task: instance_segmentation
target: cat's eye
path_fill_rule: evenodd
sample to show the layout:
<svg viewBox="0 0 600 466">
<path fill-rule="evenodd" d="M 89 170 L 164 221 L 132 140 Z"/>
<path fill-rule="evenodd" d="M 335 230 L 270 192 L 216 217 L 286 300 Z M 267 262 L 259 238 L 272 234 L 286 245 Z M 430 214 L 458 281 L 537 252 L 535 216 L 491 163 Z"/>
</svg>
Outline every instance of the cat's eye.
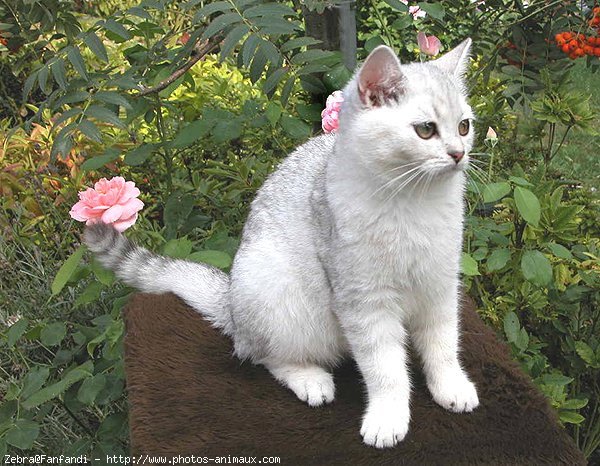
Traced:
<svg viewBox="0 0 600 466">
<path fill-rule="evenodd" d="M 435 123 L 431 122 L 427 122 L 414 125 L 415 130 L 418 136 L 424 139 L 429 139 L 436 134 L 437 131 Z"/>
<path fill-rule="evenodd" d="M 468 119 L 464 119 L 459 123 L 458 128 L 459 133 L 461 136 L 465 136 L 469 133 L 470 127 L 470 122 Z"/>
</svg>

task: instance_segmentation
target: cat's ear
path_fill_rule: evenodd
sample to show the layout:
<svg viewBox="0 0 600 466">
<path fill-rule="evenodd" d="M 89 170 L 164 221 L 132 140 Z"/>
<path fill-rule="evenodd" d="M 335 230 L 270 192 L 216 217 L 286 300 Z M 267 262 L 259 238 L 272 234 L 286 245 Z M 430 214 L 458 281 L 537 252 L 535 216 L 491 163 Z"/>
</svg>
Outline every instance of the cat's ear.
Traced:
<svg viewBox="0 0 600 466">
<path fill-rule="evenodd" d="M 457 46 L 438 59 L 430 62 L 450 74 L 459 78 L 462 78 L 469 64 L 469 57 L 472 41 L 469 37 Z"/>
<path fill-rule="evenodd" d="M 368 107 L 378 107 L 397 99 L 403 91 L 402 83 L 404 79 L 400 66 L 400 62 L 393 50 L 387 46 L 381 45 L 376 48 L 371 52 L 358 72 L 358 77 L 357 82 L 360 99 L 363 104 Z"/>
</svg>

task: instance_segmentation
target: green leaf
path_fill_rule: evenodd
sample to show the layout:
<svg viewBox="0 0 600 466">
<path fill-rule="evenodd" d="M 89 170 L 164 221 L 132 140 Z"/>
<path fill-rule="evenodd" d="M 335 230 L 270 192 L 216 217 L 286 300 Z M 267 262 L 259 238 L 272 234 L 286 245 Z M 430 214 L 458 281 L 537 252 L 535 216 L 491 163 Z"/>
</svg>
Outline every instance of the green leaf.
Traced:
<svg viewBox="0 0 600 466">
<path fill-rule="evenodd" d="M 281 61 L 281 55 L 278 48 L 269 40 L 265 40 L 260 43 L 261 51 L 265 56 L 270 66 L 275 68 L 279 66 Z"/>
<path fill-rule="evenodd" d="M 242 21 L 242 17 L 236 12 L 231 12 L 216 17 L 207 27 L 204 31 L 202 35 L 200 40 L 204 40 L 209 39 L 217 34 L 223 30 L 223 29 L 232 24 L 237 23 Z"/>
<path fill-rule="evenodd" d="M 90 139 L 97 142 L 102 143 L 102 134 L 94 123 L 89 120 L 85 119 L 77 124 L 77 128 L 86 136 Z"/>
<path fill-rule="evenodd" d="M 195 252 L 188 256 L 188 260 L 204 263 L 217 267 L 221 269 L 226 269 L 230 267 L 232 263 L 232 257 L 227 253 L 222 251 L 212 250 L 205 250 L 201 251 Z"/>
<path fill-rule="evenodd" d="M 284 68 L 279 68 L 269 75 L 265 81 L 263 85 L 263 93 L 268 94 L 274 90 L 279 83 L 285 76 L 287 74 L 287 70 Z"/>
<path fill-rule="evenodd" d="M 465 275 L 469 276 L 473 276 L 480 275 L 477 262 L 467 253 L 463 251 L 461 258 L 461 272 Z"/>
<path fill-rule="evenodd" d="M 144 143 L 138 147 L 128 152 L 125 157 L 124 162 L 129 165 L 134 166 L 139 165 L 145 162 L 153 153 L 157 147 L 157 144 L 151 143 Z"/>
<path fill-rule="evenodd" d="M 41 331 L 40 339 L 42 343 L 47 346 L 55 346 L 61 343 L 66 335 L 67 330 L 65 324 L 62 322 L 56 322 L 51 324 L 44 327 Z"/>
<path fill-rule="evenodd" d="M 541 207 L 538 198 L 530 190 L 519 186 L 515 188 L 514 193 L 515 202 L 518 210 L 524 220 L 536 227 L 538 226 L 541 213 Z"/>
<path fill-rule="evenodd" d="M 95 170 L 102 167 L 107 164 L 117 159 L 121 153 L 119 149 L 113 148 L 107 148 L 103 155 L 98 156 L 85 160 L 82 166 L 83 170 L 87 171 L 91 170 Z"/>
<path fill-rule="evenodd" d="M 194 121 L 182 128 L 176 136 L 172 143 L 172 147 L 177 148 L 181 148 L 189 146 L 198 140 L 204 137 L 209 133 L 216 123 L 215 120 L 205 119 Z"/>
<path fill-rule="evenodd" d="M 104 267 L 97 259 L 93 259 L 91 265 L 91 269 L 94 274 L 96 278 L 100 283 L 104 285 L 109 286 L 113 284 L 115 279 L 115 275 L 114 272 Z"/>
<path fill-rule="evenodd" d="M 56 108 L 66 104 L 71 104 L 81 102 L 87 100 L 91 95 L 86 91 L 74 91 L 68 93 L 57 101 L 55 105 Z"/>
<path fill-rule="evenodd" d="M 295 76 L 290 76 L 285 83 L 282 89 L 280 99 L 281 104 L 285 107 L 287 103 L 295 82 Z"/>
<path fill-rule="evenodd" d="M 250 67 L 250 78 L 252 83 L 256 83 L 260 78 L 264 70 L 267 63 L 267 57 L 265 53 L 261 42 L 258 47 L 255 54 Z"/>
<path fill-rule="evenodd" d="M 295 11 L 286 5 L 276 3 L 272 2 L 274 3 L 269 3 L 257 5 L 258 6 L 251 7 L 244 11 L 243 15 L 247 18 L 252 18 L 264 16 L 275 17 L 291 16 L 295 16 Z"/>
<path fill-rule="evenodd" d="M 310 137 L 311 131 L 311 127 L 300 119 L 287 115 L 283 115 L 280 121 L 282 127 L 287 134 L 294 139 L 298 139 L 301 140 Z"/>
<path fill-rule="evenodd" d="M 280 48 L 281 52 L 284 53 L 301 47 L 314 45 L 321 44 L 321 41 L 311 37 L 307 36 L 303 37 L 294 38 L 284 43 Z"/>
<path fill-rule="evenodd" d="M 564 259 L 571 259 L 574 257 L 573 256 L 569 250 L 565 247 L 559 244 L 555 243 L 548 243 L 547 246 L 555 256 Z"/>
<path fill-rule="evenodd" d="M 92 360 L 85 361 L 86 362 L 66 373 L 60 381 L 35 393 L 21 404 L 26 410 L 32 409 L 64 393 L 70 386 L 79 381 L 92 375 L 93 365 Z"/>
<path fill-rule="evenodd" d="M 217 121 L 213 133 L 213 137 L 216 142 L 220 143 L 229 141 L 238 138 L 242 133 L 243 128 L 241 123 L 239 119 L 233 119 L 231 120 L 225 120 Z"/>
<path fill-rule="evenodd" d="M 519 337 L 520 326 L 518 317 L 514 312 L 510 311 L 505 315 L 503 323 L 505 333 L 509 342 L 515 343 Z"/>
<path fill-rule="evenodd" d="M 15 344 L 23 335 L 26 331 L 29 323 L 28 319 L 22 318 L 15 323 L 9 327 L 7 334 L 7 344 L 11 349 Z"/>
<path fill-rule="evenodd" d="M 114 112 L 103 106 L 97 105 L 91 105 L 85 110 L 85 114 L 89 116 L 108 123 L 112 124 L 121 128 L 125 128 L 125 125 Z"/>
<path fill-rule="evenodd" d="M 348 70 L 344 64 L 340 64 L 329 71 L 323 76 L 323 80 L 326 85 L 330 90 L 334 91 L 343 88 L 352 77 L 352 73 Z"/>
<path fill-rule="evenodd" d="M 47 90 L 47 80 L 49 73 L 49 67 L 50 66 L 46 65 L 39 69 L 38 74 L 38 81 L 40 90 L 44 93 L 46 94 L 50 93 Z"/>
<path fill-rule="evenodd" d="M 34 421 L 23 419 L 18 419 L 13 427 L 7 431 L 4 437 L 7 443 L 22 450 L 27 450 L 31 449 L 39 434 L 39 425 Z"/>
<path fill-rule="evenodd" d="M 483 192 L 483 196 L 484 202 L 489 203 L 494 202 L 502 198 L 507 195 L 511 190 L 511 185 L 507 182 L 499 182 L 497 183 L 492 183 L 485 185 Z"/>
<path fill-rule="evenodd" d="M 76 47 L 70 47 L 67 56 L 73 67 L 81 77 L 87 81 L 88 79 L 87 72 L 86 74 L 85 64 L 80 52 Z"/>
<path fill-rule="evenodd" d="M 174 231 L 187 220 L 193 208 L 195 201 L 194 197 L 189 194 L 183 194 L 180 192 L 175 192 L 169 196 L 165 204 L 163 215 L 163 220 L 168 229 L 172 228 Z"/>
<path fill-rule="evenodd" d="M 50 371 L 48 367 L 36 366 L 30 370 L 24 380 L 23 389 L 20 394 L 20 399 L 22 400 L 26 399 L 32 395 L 40 389 L 44 384 L 48 378 Z"/>
<path fill-rule="evenodd" d="M 61 89 L 65 90 L 67 87 L 66 73 L 64 60 L 62 58 L 58 58 L 55 62 L 52 63 L 51 68 L 52 74 L 56 82 L 60 87 Z"/>
<path fill-rule="evenodd" d="M 308 105 L 297 103 L 296 108 L 297 113 L 300 117 L 306 121 L 315 122 L 321 122 L 321 118 L 322 106 L 319 104 L 312 104 Z"/>
<path fill-rule="evenodd" d="M 220 60 L 224 61 L 235 47 L 249 31 L 251 29 L 245 24 L 240 24 L 234 28 L 228 33 L 221 46 Z"/>
<path fill-rule="evenodd" d="M 320 79 L 315 76 L 309 75 L 305 75 L 300 78 L 300 82 L 303 89 L 307 92 L 315 94 L 323 94 L 327 92 L 327 89 L 321 81 Z"/>
<path fill-rule="evenodd" d="M 384 0 L 384 2 L 397 11 L 406 12 L 408 11 L 408 6 L 400 1 L 398 0 Z"/>
<path fill-rule="evenodd" d="M 505 248 L 500 249 L 496 249 L 492 252 L 488 258 L 486 263 L 488 272 L 493 272 L 502 269 L 507 263 L 510 259 L 510 250 Z"/>
<path fill-rule="evenodd" d="M 521 328 L 514 343 L 517 348 L 522 351 L 526 350 L 529 344 L 529 336 L 525 328 Z"/>
<path fill-rule="evenodd" d="M 84 304 L 88 304 L 97 300 L 100 296 L 103 286 L 100 282 L 96 281 L 91 281 L 86 287 L 79 295 L 76 299 L 74 303 L 75 306 L 79 306 Z"/>
<path fill-rule="evenodd" d="M 532 283 L 542 286 L 549 284 L 552 279 L 552 267 L 549 261 L 540 251 L 535 250 L 533 251 L 529 250 L 524 252 L 521 261 L 521 269 L 525 278 Z"/>
<path fill-rule="evenodd" d="M 0 406 L 0 425 L 10 421 L 14 415 L 17 411 L 18 404 L 17 400 L 4 400 Z"/>
<path fill-rule="evenodd" d="M 525 179 L 521 177 L 515 176 L 509 176 L 509 180 L 516 184 L 520 186 L 526 187 L 530 187 L 534 185 Z"/>
<path fill-rule="evenodd" d="M 560 410 L 559 413 L 559 419 L 564 423 L 579 424 L 581 423 L 586 419 L 581 415 L 572 411 L 566 410 L 564 411 Z"/>
<path fill-rule="evenodd" d="M 128 100 L 121 94 L 117 92 L 113 91 L 99 91 L 93 95 L 95 99 L 108 104 L 118 105 L 123 107 L 127 109 L 131 109 L 132 107 Z"/>
<path fill-rule="evenodd" d="M 84 380 L 79 389 L 77 395 L 77 399 L 81 402 L 87 405 L 93 404 L 97 396 L 102 390 L 106 383 L 106 376 L 102 372 Z"/>
<path fill-rule="evenodd" d="M 300 23 L 295 20 L 291 20 L 283 18 L 271 18 L 263 17 L 253 20 L 254 25 L 261 28 L 260 29 L 259 33 L 266 36 L 291 35 L 302 29 Z"/>
<path fill-rule="evenodd" d="M 102 61 L 106 63 L 108 62 L 108 57 L 106 49 L 104 45 L 95 32 L 91 31 L 84 35 L 83 40 L 89 49 Z"/>
<path fill-rule="evenodd" d="M 63 288 L 74 273 L 82 258 L 85 252 L 85 246 L 81 245 L 75 251 L 62 265 L 56 275 L 51 286 L 52 295 L 57 295 Z"/>
<path fill-rule="evenodd" d="M 575 341 L 575 348 L 577 353 L 581 358 L 584 361 L 589 365 L 594 366 L 592 367 L 600 366 L 600 361 L 597 360 L 594 352 L 592 348 L 586 343 L 582 341 Z"/>
<path fill-rule="evenodd" d="M 163 254 L 170 257 L 177 258 L 185 258 L 189 256 L 191 252 L 193 244 L 189 239 L 185 238 L 180 238 L 171 240 L 166 243 L 163 248 Z"/>
<path fill-rule="evenodd" d="M 256 50 L 261 39 L 255 34 L 250 34 L 247 38 L 244 43 L 241 54 L 243 66 L 247 68 L 250 64 L 251 61 L 254 56 Z"/>
<path fill-rule="evenodd" d="M 586 406 L 587 405 L 589 400 L 586 398 L 582 399 L 570 399 L 561 404 L 560 408 L 562 409 L 569 410 L 575 410 L 580 409 Z"/>
<path fill-rule="evenodd" d="M 303 52 L 298 53 L 291 58 L 291 63 L 297 65 L 316 61 L 330 58 L 333 52 L 324 50 L 316 49 L 310 49 Z"/>
<path fill-rule="evenodd" d="M 107 30 L 120 37 L 124 41 L 130 39 L 131 35 L 127 29 L 120 23 L 111 18 L 106 21 L 103 27 Z"/>
<path fill-rule="evenodd" d="M 231 11 L 233 6 L 230 2 L 226 1 L 218 1 L 216 2 L 212 2 L 207 4 L 199 10 L 196 13 L 193 19 L 194 23 L 213 14 L 217 12 L 224 12 Z"/>
<path fill-rule="evenodd" d="M 23 94 L 22 98 L 23 102 L 27 102 L 27 100 L 38 78 L 38 71 L 35 72 L 28 76 L 23 87 Z"/>
<path fill-rule="evenodd" d="M 433 18 L 441 21 L 445 17 L 445 12 L 444 8 L 441 3 L 426 3 L 420 2 L 422 3 L 418 3 L 418 6 L 427 13 Z"/>
<path fill-rule="evenodd" d="M 541 377 L 541 381 L 546 385 L 565 386 L 571 383 L 575 379 L 556 373 L 548 374 Z"/>
<path fill-rule="evenodd" d="M 266 107 L 265 114 L 267 118 L 271 124 L 271 126 L 275 126 L 280 117 L 282 113 L 282 107 L 274 102 L 269 102 Z"/>
</svg>

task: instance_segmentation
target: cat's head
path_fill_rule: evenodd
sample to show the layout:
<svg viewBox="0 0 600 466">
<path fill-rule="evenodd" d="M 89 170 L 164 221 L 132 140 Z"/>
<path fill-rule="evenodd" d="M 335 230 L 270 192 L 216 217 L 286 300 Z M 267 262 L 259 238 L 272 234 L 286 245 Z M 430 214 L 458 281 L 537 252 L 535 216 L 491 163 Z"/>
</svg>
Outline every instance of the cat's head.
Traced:
<svg viewBox="0 0 600 466">
<path fill-rule="evenodd" d="M 338 139 L 344 148 L 352 148 L 351 152 L 375 175 L 390 179 L 413 168 L 413 173 L 423 172 L 422 176 L 455 173 L 464 169 L 467 165 L 474 138 L 473 120 L 474 115 L 467 101 L 463 75 L 467 67 L 471 40 L 468 39 L 438 59 L 423 63 L 401 64 L 391 48 L 384 46 L 376 47 L 344 90 L 344 102 L 341 113 Z"/>
</svg>

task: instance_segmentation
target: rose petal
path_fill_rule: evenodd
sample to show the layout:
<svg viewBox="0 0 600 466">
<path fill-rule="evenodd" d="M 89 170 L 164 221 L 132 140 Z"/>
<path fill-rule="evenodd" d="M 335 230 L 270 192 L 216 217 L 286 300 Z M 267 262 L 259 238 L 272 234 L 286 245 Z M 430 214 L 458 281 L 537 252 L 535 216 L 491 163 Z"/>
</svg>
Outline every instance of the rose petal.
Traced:
<svg viewBox="0 0 600 466">
<path fill-rule="evenodd" d="M 101 218 L 103 223 L 112 223 L 120 219 L 123 212 L 123 207 L 117 204 L 113 206 L 108 209 L 103 213 Z"/>
<path fill-rule="evenodd" d="M 120 218 L 128 218 L 136 213 L 144 207 L 144 203 L 140 200 L 136 198 L 133 198 L 128 200 L 125 204 L 120 204 L 123 208 Z"/>
<path fill-rule="evenodd" d="M 135 223 L 138 217 L 137 213 L 132 216 L 128 218 L 124 219 L 118 221 L 113 223 L 113 225 L 117 231 L 122 232 L 131 226 Z"/>
</svg>

